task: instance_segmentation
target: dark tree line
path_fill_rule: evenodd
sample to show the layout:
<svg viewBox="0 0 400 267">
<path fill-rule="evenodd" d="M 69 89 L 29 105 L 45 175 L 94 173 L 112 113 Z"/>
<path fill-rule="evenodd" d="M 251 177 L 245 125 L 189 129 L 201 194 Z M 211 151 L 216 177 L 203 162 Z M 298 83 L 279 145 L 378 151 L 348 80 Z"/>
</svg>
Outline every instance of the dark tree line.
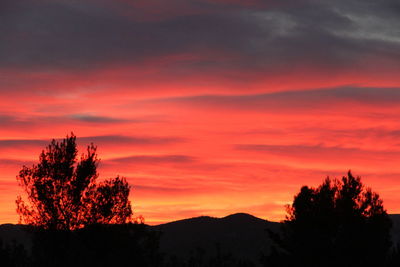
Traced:
<svg viewBox="0 0 400 267">
<path fill-rule="evenodd" d="M 30 266 L 29 256 L 28 256 L 26 248 L 21 244 L 17 244 L 16 242 L 6 243 L 1 239 L 0 240 L 0 266 L 9 267 L 21 267 Z"/>
</svg>

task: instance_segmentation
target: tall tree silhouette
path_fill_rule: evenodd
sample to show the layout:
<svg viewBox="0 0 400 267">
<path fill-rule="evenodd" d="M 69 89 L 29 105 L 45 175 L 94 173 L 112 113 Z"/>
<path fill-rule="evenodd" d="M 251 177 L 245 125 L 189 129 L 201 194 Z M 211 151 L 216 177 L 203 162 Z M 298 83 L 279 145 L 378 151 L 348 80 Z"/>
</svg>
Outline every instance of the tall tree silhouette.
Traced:
<svg viewBox="0 0 400 267">
<path fill-rule="evenodd" d="M 281 236 L 271 232 L 271 236 L 279 246 L 273 249 L 269 259 L 269 266 L 382 266 L 384 262 L 391 245 L 390 238 L 391 221 L 378 194 L 373 192 L 362 184 L 359 177 L 354 177 L 350 171 L 341 180 L 328 178 L 317 188 L 303 186 L 300 191 L 294 198 L 293 204 L 287 207 L 288 216 L 284 222 Z"/>
<path fill-rule="evenodd" d="M 128 199 L 130 188 L 125 179 L 119 177 L 96 183 L 98 177 L 97 168 L 99 161 L 97 157 L 96 148 L 93 144 L 89 145 L 85 154 L 81 155 L 79 161 L 75 135 L 71 134 L 60 142 L 53 140 L 40 155 L 38 164 L 31 167 L 23 166 L 17 178 L 28 197 L 24 199 L 19 195 L 16 201 L 18 213 L 22 222 L 47 229 L 62 230 L 72 230 L 94 224 L 125 223 L 131 220 L 132 212 L 131 205 Z"/>
</svg>

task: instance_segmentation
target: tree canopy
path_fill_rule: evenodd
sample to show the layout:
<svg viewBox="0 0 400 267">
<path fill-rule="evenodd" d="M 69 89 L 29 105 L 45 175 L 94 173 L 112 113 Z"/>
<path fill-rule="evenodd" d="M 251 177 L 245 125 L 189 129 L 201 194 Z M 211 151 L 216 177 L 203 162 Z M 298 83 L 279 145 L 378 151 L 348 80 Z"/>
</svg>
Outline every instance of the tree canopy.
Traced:
<svg viewBox="0 0 400 267">
<path fill-rule="evenodd" d="M 283 225 L 283 234 L 280 236 L 272 233 L 273 238 L 279 246 L 274 248 L 270 261 L 275 262 L 277 266 L 381 266 L 391 245 L 390 238 L 391 221 L 378 194 L 363 185 L 359 176 L 355 178 L 349 170 L 348 175 L 339 180 L 327 178 L 318 188 L 303 186 L 300 191 L 294 198 L 293 204 L 287 207 L 288 216 Z"/>
<path fill-rule="evenodd" d="M 23 166 L 17 178 L 27 195 L 26 199 L 19 196 L 16 201 L 17 211 L 20 216 L 20 221 L 29 224 L 42 227 L 46 229 L 67 230 L 72 230 L 95 224 L 119 224 L 129 222 L 132 216 L 132 210 L 129 198 L 130 187 L 124 178 L 117 177 L 97 183 L 98 174 L 97 169 L 99 161 L 96 151 L 97 147 L 93 144 L 87 145 L 87 151 L 78 158 L 78 153 L 75 134 L 71 134 L 61 141 L 53 140 L 40 155 L 38 164 L 31 167 Z"/>
</svg>

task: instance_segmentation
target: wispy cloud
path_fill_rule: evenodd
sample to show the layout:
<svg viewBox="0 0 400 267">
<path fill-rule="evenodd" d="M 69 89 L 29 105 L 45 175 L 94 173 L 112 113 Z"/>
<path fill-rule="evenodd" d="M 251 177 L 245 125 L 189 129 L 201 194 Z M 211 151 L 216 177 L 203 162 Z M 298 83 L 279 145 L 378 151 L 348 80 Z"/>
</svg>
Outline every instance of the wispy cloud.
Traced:
<svg viewBox="0 0 400 267">
<path fill-rule="evenodd" d="M 141 122 L 138 120 L 131 120 L 116 118 L 104 116 L 99 116 L 84 114 L 75 114 L 71 116 L 72 119 L 88 123 L 97 123 L 106 124 L 113 123 L 111 124 L 118 123 L 124 123 L 131 122 L 129 123 L 137 122 Z"/>
<path fill-rule="evenodd" d="M 160 137 L 142 136 L 134 137 L 136 136 L 113 135 L 105 135 L 103 136 L 94 136 L 78 137 L 77 140 L 80 143 L 92 143 L 104 145 L 115 144 L 122 145 L 120 144 L 141 145 L 155 145 L 182 142 L 185 140 L 177 137 Z M 43 147 L 50 143 L 51 139 L 10 139 L 4 140 L 0 140 L 0 147 L 6 148 L 15 147 L 26 147 L 39 146 Z M 59 138 L 56 140 L 60 140 L 63 138 Z"/>
<path fill-rule="evenodd" d="M 135 164 L 174 164 L 191 163 L 195 162 L 195 158 L 190 156 L 184 155 L 136 155 L 134 156 L 124 157 L 109 159 L 104 162 L 112 163 Z"/>
<path fill-rule="evenodd" d="M 292 111 L 298 110 L 329 109 L 345 106 L 358 105 L 381 107 L 384 106 L 391 106 L 396 107 L 400 101 L 400 88 L 381 88 L 359 87 L 351 87 L 347 86 L 345 87 L 316 89 L 289 91 L 261 94 L 239 95 L 202 95 L 171 98 L 166 98 L 155 100 L 148 100 L 148 102 L 179 104 L 194 106 L 201 108 L 205 108 L 210 107 L 214 108 L 245 109 L 278 112 L 285 110 Z"/>
</svg>

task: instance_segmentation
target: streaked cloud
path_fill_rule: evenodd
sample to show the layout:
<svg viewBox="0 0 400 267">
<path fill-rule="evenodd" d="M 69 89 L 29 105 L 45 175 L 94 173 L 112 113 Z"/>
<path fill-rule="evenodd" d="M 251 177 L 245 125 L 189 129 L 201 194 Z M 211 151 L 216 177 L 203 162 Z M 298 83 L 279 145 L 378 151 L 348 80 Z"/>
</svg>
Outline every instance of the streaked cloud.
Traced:
<svg viewBox="0 0 400 267">
<path fill-rule="evenodd" d="M 175 104 L 186 104 L 192 106 L 197 106 L 201 108 L 211 107 L 218 108 L 243 109 L 263 110 L 274 112 L 284 110 L 294 111 L 298 109 L 305 109 L 311 110 L 316 108 L 323 109 L 334 109 L 336 105 L 340 106 L 357 104 L 361 105 L 381 107 L 383 105 L 386 107 L 391 106 L 396 107 L 400 101 L 400 88 L 380 88 L 358 87 L 347 87 L 316 89 L 277 92 L 273 93 L 244 95 L 203 95 L 173 98 L 167 98 L 154 101 L 157 102 L 163 102 Z"/>
<path fill-rule="evenodd" d="M 43 140 L 25 139 L 10 139 L 8 140 L 0 140 L 0 147 L 4 148 L 11 147 L 17 147 L 22 146 L 26 147 L 39 146 L 43 146 L 47 145 L 48 142 L 47 142 Z"/>
<path fill-rule="evenodd" d="M 196 160 L 192 157 L 184 155 L 137 155 L 133 156 L 125 157 L 109 159 L 105 162 L 112 163 L 134 164 L 161 164 L 170 163 L 174 164 L 187 163 L 191 163 L 195 161 Z"/>
<path fill-rule="evenodd" d="M 116 144 L 147 145 L 156 145 L 172 143 L 181 142 L 184 140 L 182 138 L 168 137 L 140 137 L 117 135 L 106 135 L 104 136 L 96 136 L 78 137 L 77 140 L 80 143 L 92 143 L 104 145 L 111 144 Z M 7 147 L 24 147 L 39 146 L 44 148 L 52 140 L 42 139 L 10 139 L 4 140 L 0 140 L 0 147 L 6 148 Z M 62 140 L 60 138 L 56 140 Z"/>
<path fill-rule="evenodd" d="M 30 165 L 34 163 L 33 161 L 29 160 L 10 159 L 5 158 L 0 158 L 0 167 L 7 168 L 12 167 L 10 166 L 16 167 L 14 166 L 22 167 L 24 165 Z"/>
<path fill-rule="evenodd" d="M 134 122 L 138 122 L 140 121 L 122 119 L 109 117 L 104 116 L 100 116 L 81 114 L 74 114 L 76 115 L 72 115 L 71 118 L 74 119 L 84 122 L 91 123 L 103 123 L 101 124 L 108 123 L 115 123 Z"/>
</svg>

